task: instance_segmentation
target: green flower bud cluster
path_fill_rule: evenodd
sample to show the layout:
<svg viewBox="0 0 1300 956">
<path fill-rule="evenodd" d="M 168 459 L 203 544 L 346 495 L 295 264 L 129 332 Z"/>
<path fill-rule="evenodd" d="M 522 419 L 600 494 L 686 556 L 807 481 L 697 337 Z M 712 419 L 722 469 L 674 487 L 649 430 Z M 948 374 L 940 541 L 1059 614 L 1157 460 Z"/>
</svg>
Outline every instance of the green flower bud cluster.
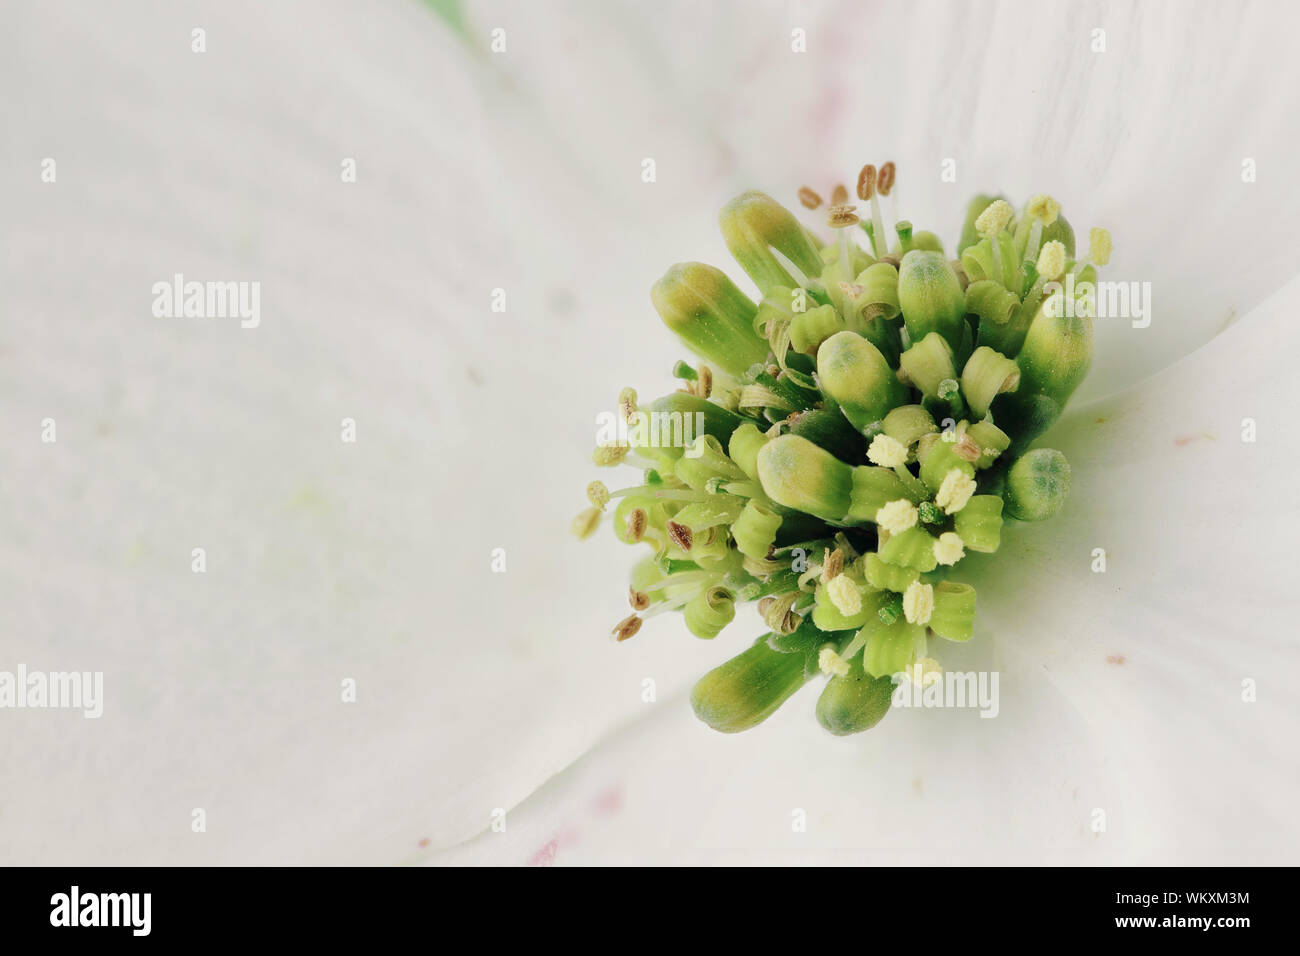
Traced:
<svg viewBox="0 0 1300 956">
<path fill-rule="evenodd" d="M 967 553 L 997 551 L 1006 521 L 1042 521 L 1059 511 L 1069 491 L 1070 468 L 1060 451 L 1027 448 L 1057 416 L 1087 371 L 1092 351 L 1092 322 L 1075 309 L 1047 309 L 1053 283 L 1069 270 L 1090 280 L 1109 257 L 1109 234 L 1093 230 L 1094 253 L 1076 263 L 1073 232 L 1050 197 L 1036 196 L 1017 215 L 1003 198 L 980 195 L 970 205 L 956 259 L 949 259 L 936 235 L 896 221 L 897 245 L 887 246 L 879 200 L 893 184 L 894 166 L 864 168 L 856 197 L 871 206 L 860 220 L 843 186 L 833 193 L 828 222 L 834 236 L 821 240 L 788 210 L 761 192 L 747 192 L 723 207 L 719 223 L 728 248 L 759 291 L 754 300 L 717 268 L 697 263 L 676 264 L 652 287 L 651 300 L 664 322 L 704 363 L 676 366 L 684 388 L 649 405 L 649 411 L 687 416 L 700 427 L 680 448 L 605 445 L 592 456 L 598 466 L 639 466 L 640 480 L 616 491 L 594 481 L 573 532 L 585 538 L 608 516 L 619 540 L 651 549 L 633 572 L 628 599 L 633 611 L 613 632 L 620 641 L 635 635 L 644 619 L 666 610 L 680 610 L 691 634 L 713 640 L 737 618 L 738 604 L 753 603 L 769 633 L 700 679 L 690 698 L 698 718 L 722 732 L 754 727 L 814 677 L 829 677 L 816 706 L 817 719 L 833 735 L 851 734 L 875 726 L 888 712 L 895 681 L 934 670 L 930 640 L 967 641 L 973 636 L 976 591 L 949 576 Z M 635 392 L 626 388 L 618 400 L 625 419 L 639 413 Z M 810 210 L 822 201 L 806 186 L 799 197 Z"/>
</svg>

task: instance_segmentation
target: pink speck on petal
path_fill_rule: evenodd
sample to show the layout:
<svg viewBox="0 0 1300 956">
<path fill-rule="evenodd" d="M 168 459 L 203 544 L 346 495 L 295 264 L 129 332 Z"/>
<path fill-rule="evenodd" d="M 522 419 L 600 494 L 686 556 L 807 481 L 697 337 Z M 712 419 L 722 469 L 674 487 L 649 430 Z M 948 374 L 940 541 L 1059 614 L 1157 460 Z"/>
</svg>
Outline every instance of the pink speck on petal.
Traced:
<svg viewBox="0 0 1300 956">
<path fill-rule="evenodd" d="M 430 839 L 426 837 L 418 841 L 417 846 L 422 849 L 428 848 L 431 843 Z"/>
<path fill-rule="evenodd" d="M 1112 664 L 1123 664 L 1126 662 L 1126 658 L 1122 655 L 1110 655 L 1105 659 Z"/>
<path fill-rule="evenodd" d="M 623 798 L 621 787 L 617 786 L 612 786 L 597 796 L 593 804 L 593 811 L 598 815 L 605 815 L 614 813 L 622 808 Z"/>
<path fill-rule="evenodd" d="M 553 839 L 536 852 L 529 861 L 529 866 L 545 866 L 554 864 L 555 857 L 559 844 L 558 840 Z"/>
</svg>

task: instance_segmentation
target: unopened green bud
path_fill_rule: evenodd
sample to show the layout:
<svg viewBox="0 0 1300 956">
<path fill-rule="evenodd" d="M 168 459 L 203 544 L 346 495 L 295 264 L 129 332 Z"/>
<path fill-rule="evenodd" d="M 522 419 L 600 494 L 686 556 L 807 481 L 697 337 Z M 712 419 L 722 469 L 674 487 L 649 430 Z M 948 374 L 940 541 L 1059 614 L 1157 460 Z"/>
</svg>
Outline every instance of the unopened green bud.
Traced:
<svg viewBox="0 0 1300 956">
<path fill-rule="evenodd" d="M 994 418 L 1013 439 L 1013 448 L 1019 451 L 1025 448 L 1054 422 L 1075 390 L 1087 374 L 1093 353 L 1094 337 L 1092 319 L 1085 317 L 1052 316 L 1043 308 L 1034 318 L 1016 361 L 1021 370 L 1021 383 L 1016 393 L 1000 396 L 994 405 Z"/>
<path fill-rule="evenodd" d="M 955 350 L 961 347 L 965 308 L 965 297 L 960 283 L 951 265 L 941 252 L 914 250 L 905 255 L 899 269 L 899 301 L 907 330 L 912 342 L 918 342 L 931 332 L 938 332 Z"/>
<path fill-rule="evenodd" d="M 976 495 L 971 497 L 965 506 L 954 515 L 955 530 L 967 549 L 987 553 L 995 552 L 1000 544 L 1000 534 L 1003 522 L 1001 517 L 1003 502 L 1002 498 L 994 495 Z"/>
<path fill-rule="evenodd" d="M 720 212 L 719 221 L 724 239 L 733 256 L 764 294 L 773 286 L 795 287 L 801 284 L 770 251 L 773 247 L 791 261 L 806 277 L 815 278 L 821 275 L 824 265 L 822 257 L 792 213 L 769 196 L 756 190 L 742 194 L 725 205 Z"/>
<path fill-rule="evenodd" d="M 664 322 L 692 351 L 733 375 L 740 375 L 753 364 L 765 361 L 769 345 L 754 332 L 753 321 L 758 307 L 720 270 L 697 261 L 674 265 L 651 289 L 652 302 Z"/>
<path fill-rule="evenodd" d="M 737 548 L 743 555 L 758 560 L 765 559 L 775 541 L 777 532 L 782 522 L 781 518 L 775 511 L 755 500 L 750 500 L 745 505 L 739 516 L 732 525 L 731 532 Z"/>
<path fill-rule="evenodd" d="M 729 456 L 750 479 L 758 480 L 757 461 L 758 451 L 771 439 L 752 423 L 746 422 L 735 429 L 730 437 L 728 448 Z"/>
<path fill-rule="evenodd" d="M 857 333 L 845 331 L 831 337 L 821 344 L 817 356 L 818 378 L 823 391 L 838 404 L 848 420 L 859 430 L 879 420 L 904 398 L 905 392 L 896 375 L 878 348 Z"/>
<path fill-rule="evenodd" d="M 890 676 L 872 677 L 865 673 L 861 655 L 857 655 L 849 662 L 847 675 L 831 677 L 818 700 L 816 711 L 818 722 L 833 735 L 842 736 L 867 730 L 879 723 L 890 709 L 894 686 Z"/>
<path fill-rule="evenodd" d="M 831 521 L 842 521 L 848 512 L 853 481 L 853 469 L 807 439 L 793 434 L 786 434 L 773 439 L 759 450 L 757 462 L 759 478 L 765 493 L 779 504 Z"/>
<path fill-rule="evenodd" d="M 912 239 L 912 248 L 924 251 L 930 251 L 944 254 L 944 247 L 941 238 L 933 232 L 929 231 L 921 231 L 913 234 Z"/>
<path fill-rule="evenodd" d="M 881 262 L 867 267 L 857 277 L 845 305 L 844 312 L 847 328 L 863 335 L 877 347 L 891 365 L 896 364 L 901 347 L 899 324 L 892 321 L 900 315 L 897 269 L 891 263 Z"/>
<path fill-rule="evenodd" d="M 688 629 L 695 636 L 704 639 L 713 639 L 735 618 L 735 600 L 731 592 L 724 587 L 716 586 L 707 589 L 688 602 L 684 609 L 684 619 Z"/>
<path fill-rule="evenodd" d="M 900 356 L 900 372 L 928 398 L 938 398 L 941 384 L 956 377 L 956 371 L 952 346 L 938 333 L 932 332 L 913 342 L 915 343 Z"/>
<path fill-rule="evenodd" d="M 785 653 L 772 649 L 766 635 L 745 651 L 709 672 L 695 684 L 691 694 L 692 707 L 697 717 L 715 730 L 726 733 L 736 733 L 756 726 L 772 714 L 807 681 L 810 675 L 805 666 L 805 656 L 799 652 Z"/>
<path fill-rule="evenodd" d="M 981 346 L 974 351 L 962 371 L 962 391 L 971 412 L 978 418 L 985 417 L 994 398 L 999 394 L 1016 391 L 1020 381 L 1020 370 L 1016 362 L 986 346 Z"/>
<path fill-rule="evenodd" d="M 967 641 L 972 637 L 976 598 L 975 590 L 969 585 L 957 582 L 943 581 L 934 585 L 933 608 L 928 623 L 930 628 L 939 636 L 949 640 L 961 642 Z"/>
<path fill-rule="evenodd" d="M 785 423 L 789 433 L 806 438 L 823 448 L 842 461 L 851 462 L 860 461 L 865 453 L 866 443 L 863 434 L 854 427 L 833 401 L 827 401 L 825 408 L 809 409 L 796 413 L 786 419 Z"/>
<path fill-rule="evenodd" d="M 885 434 L 909 448 L 924 435 L 939 431 L 932 416 L 922 405 L 903 405 L 895 408 L 888 413 L 883 420 L 883 430 Z"/>
<path fill-rule="evenodd" d="M 1054 516 L 1061 508 L 1069 494 L 1071 479 L 1070 466 L 1064 455 L 1057 449 L 1033 449 L 1016 461 L 1009 470 L 1003 493 L 1006 513 L 1011 517 L 1024 521 L 1040 521 Z"/>
<path fill-rule="evenodd" d="M 684 392 L 675 392 L 657 399 L 650 404 L 649 409 L 654 414 L 647 421 L 657 424 L 657 440 L 660 446 L 671 443 L 675 445 L 677 434 L 686 435 L 689 428 L 692 441 L 701 433 L 712 436 L 724 446 L 729 442 L 731 434 L 747 420 L 715 402 Z M 675 459 L 683 454 L 685 447 L 673 447 L 664 450 L 672 451 Z M 669 442 L 664 440 L 665 427 L 671 437 Z M 697 422 L 703 427 L 695 431 Z"/>
</svg>

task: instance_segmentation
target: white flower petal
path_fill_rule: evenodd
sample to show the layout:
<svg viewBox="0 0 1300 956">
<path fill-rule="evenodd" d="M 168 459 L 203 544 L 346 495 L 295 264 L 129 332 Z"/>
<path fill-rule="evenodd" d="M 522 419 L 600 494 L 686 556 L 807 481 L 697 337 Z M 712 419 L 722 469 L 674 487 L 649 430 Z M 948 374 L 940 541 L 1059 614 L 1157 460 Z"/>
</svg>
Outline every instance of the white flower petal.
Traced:
<svg viewBox="0 0 1300 956">
<path fill-rule="evenodd" d="M 991 6 L 943 3 L 793 5 L 662 3 L 634 10 L 593 3 L 519 4 L 471 16 L 481 34 L 500 22 L 524 38 L 496 62 L 509 75 L 615 208 L 635 209 L 645 238 L 636 251 L 647 259 L 675 238 L 663 261 L 703 255 L 696 217 L 711 225 L 715 206 L 743 188 L 761 188 L 789 204 L 805 181 L 825 195 L 833 181 L 849 181 L 864 162 L 897 161 L 903 215 L 952 244 L 971 193 L 1001 190 L 1019 205 L 1033 193 L 1050 192 L 1061 200 L 1084 253 L 1090 225 L 1112 229 L 1116 253 L 1103 279 L 1151 284 L 1151 328 L 1137 331 L 1126 321 L 1099 322 L 1097 362 L 1080 398 L 1104 395 L 1139 380 L 1198 347 L 1281 286 L 1300 256 L 1300 191 L 1292 187 L 1289 158 L 1300 145 L 1300 59 L 1290 53 L 1290 33 L 1270 8 L 1209 3 L 1075 4 L 1049 10 L 1032 0 L 1016 0 Z M 659 187 L 641 190 L 632 175 L 643 155 L 658 159 Z M 792 30 L 806 31 L 807 53 L 792 52 Z M 955 161 L 956 183 L 940 181 L 943 162 Z M 1243 183 L 1243 163 L 1253 162 L 1258 180 Z M 1093 52 L 1096 30 L 1104 31 L 1105 52 Z M 687 198 L 702 206 L 683 222 Z"/>
<path fill-rule="evenodd" d="M 1007 529 L 999 553 L 966 560 L 958 569 L 980 592 L 975 641 L 941 647 L 945 670 L 997 669 L 1000 673 L 1000 715 L 985 721 L 971 711 L 893 711 L 879 727 L 857 738 L 832 739 L 811 718 L 817 690 L 806 688 L 760 728 L 729 738 L 695 724 L 684 699 L 663 702 L 657 717 L 610 740 L 509 816 L 505 832 L 490 832 L 433 859 L 437 862 L 784 862 L 1277 863 L 1292 859 L 1300 843 L 1294 812 L 1294 741 L 1300 728 L 1300 707 L 1294 694 L 1300 663 L 1292 624 L 1297 448 L 1289 422 L 1292 359 L 1300 342 L 1293 317 L 1300 304 L 1300 278 L 1212 344 L 1135 389 L 1078 410 L 1047 441 L 1067 453 L 1074 469 L 1073 498 L 1053 521 Z M 1107 548 L 1107 572 L 1092 573 L 1093 547 Z M 1242 418 L 1257 420 L 1258 442 L 1241 441 Z M 1243 701 L 1244 679 L 1257 682 L 1258 702 Z M 803 810 L 806 833 L 791 827 Z"/>
</svg>

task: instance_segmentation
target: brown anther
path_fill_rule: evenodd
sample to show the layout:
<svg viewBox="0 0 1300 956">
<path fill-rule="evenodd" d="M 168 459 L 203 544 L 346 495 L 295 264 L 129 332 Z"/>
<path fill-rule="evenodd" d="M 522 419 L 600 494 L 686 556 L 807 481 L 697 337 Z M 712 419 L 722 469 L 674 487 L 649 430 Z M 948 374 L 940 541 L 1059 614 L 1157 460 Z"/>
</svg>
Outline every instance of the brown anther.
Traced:
<svg viewBox="0 0 1300 956">
<path fill-rule="evenodd" d="M 831 205 L 842 205 L 848 202 L 848 192 L 846 187 L 842 184 L 837 184 L 832 191 L 831 196 Z"/>
<path fill-rule="evenodd" d="M 972 463 L 979 459 L 982 453 L 981 447 L 972 439 L 963 432 L 954 444 L 953 451 L 956 456 L 968 462 Z"/>
<path fill-rule="evenodd" d="M 882 165 L 879 172 L 876 185 L 878 192 L 883 196 L 888 196 L 894 184 L 896 171 L 895 165 L 891 160 Z"/>
<path fill-rule="evenodd" d="M 766 366 L 765 372 L 774 378 L 780 374 L 781 370 L 776 364 Z"/>
<path fill-rule="evenodd" d="M 628 539 L 634 543 L 639 542 L 644 537 L 648 522 L 648 517 L 645 509 L 635 508 L 626 517 L 626 530 Z"/>
<path fill-rule="evenodd" d="M 669 520 L 667 527 L 668 533 L 672 542 L 683 551 L 690 551 L 693 543 L 693 534 L 690 528 L 684 525 Z"/>
<path fill-rule="evenodd" d="M 798 196 L 799 200 L 804 207 L 811 210 L 819 207 L 822 203 L 822 198 L 813 190 L 809 187 L 805 186 L 798 191 Z"/>
<path fill-rule="evenodd" d="M 802 623 L 802 618 L 792 611 L 792 606 L 799 597 L 801 592 L 792 591 L 777 597 L 770 598 L 771 603 L 767 604 L 765 612 L 760 601 L 760 612 L 763 616 L 765 623 L 775 631 L 783 635 L 791 633 Z"/>
<path fill-rule="evenodd" d="M 832 551 L 827 548 L 823 566 L 822 577 L 823 582 L 828 582 L 832 580 L 842 572 L 845 564 L 845 556 L 842 550 L 837 548 Z"/>
<path fill-rule="evenodd" d="M 713 385 L 713 374 L 708 366 L 702 366 L 699 370 L 696 391 L 697 396 L 704 399 L 709 398 L 711 394 Z"/>
<path fill-rule="evenodd" d="M 827 224 L 832 228 L 840 229 L 855 225 L 860 221 L 855 211 L 856 206 L 848 204 L 835 204 L 827 208 Z"/>
<path fill-rule="evenodd" d="M 619 401 L 620 414 L 625 422 L 631 424 L 632 419 L 631 417 L 637 410 L 637 397 L 635 391 L 630 388 L 625 388 L 620 392 Z"/>
<path fill-rule="evenodd" d="M 619 642 L 624 641 L 636 635 L 639 631 L 642 625 L 642 619 L 634 614 L 621 621 L 612 632 L 615 639 Z"/>
<path fill-rule="evenodd" d="M 629 588 L 628 598 L 630 607 L 636 611 L 642 611 L 648 608 L 650 604 L 649 596 L 646 593 L 637 591 L 635 588 Z"/>
<path fill-rule="evenodd" d="M 877 180 L 877 172 L 875 166 L 867 163 L 861 170 L 858 178 L 857 189 L 857 194 L 860 200 L 869 201 L 874 194 Z"/>
</svg>

